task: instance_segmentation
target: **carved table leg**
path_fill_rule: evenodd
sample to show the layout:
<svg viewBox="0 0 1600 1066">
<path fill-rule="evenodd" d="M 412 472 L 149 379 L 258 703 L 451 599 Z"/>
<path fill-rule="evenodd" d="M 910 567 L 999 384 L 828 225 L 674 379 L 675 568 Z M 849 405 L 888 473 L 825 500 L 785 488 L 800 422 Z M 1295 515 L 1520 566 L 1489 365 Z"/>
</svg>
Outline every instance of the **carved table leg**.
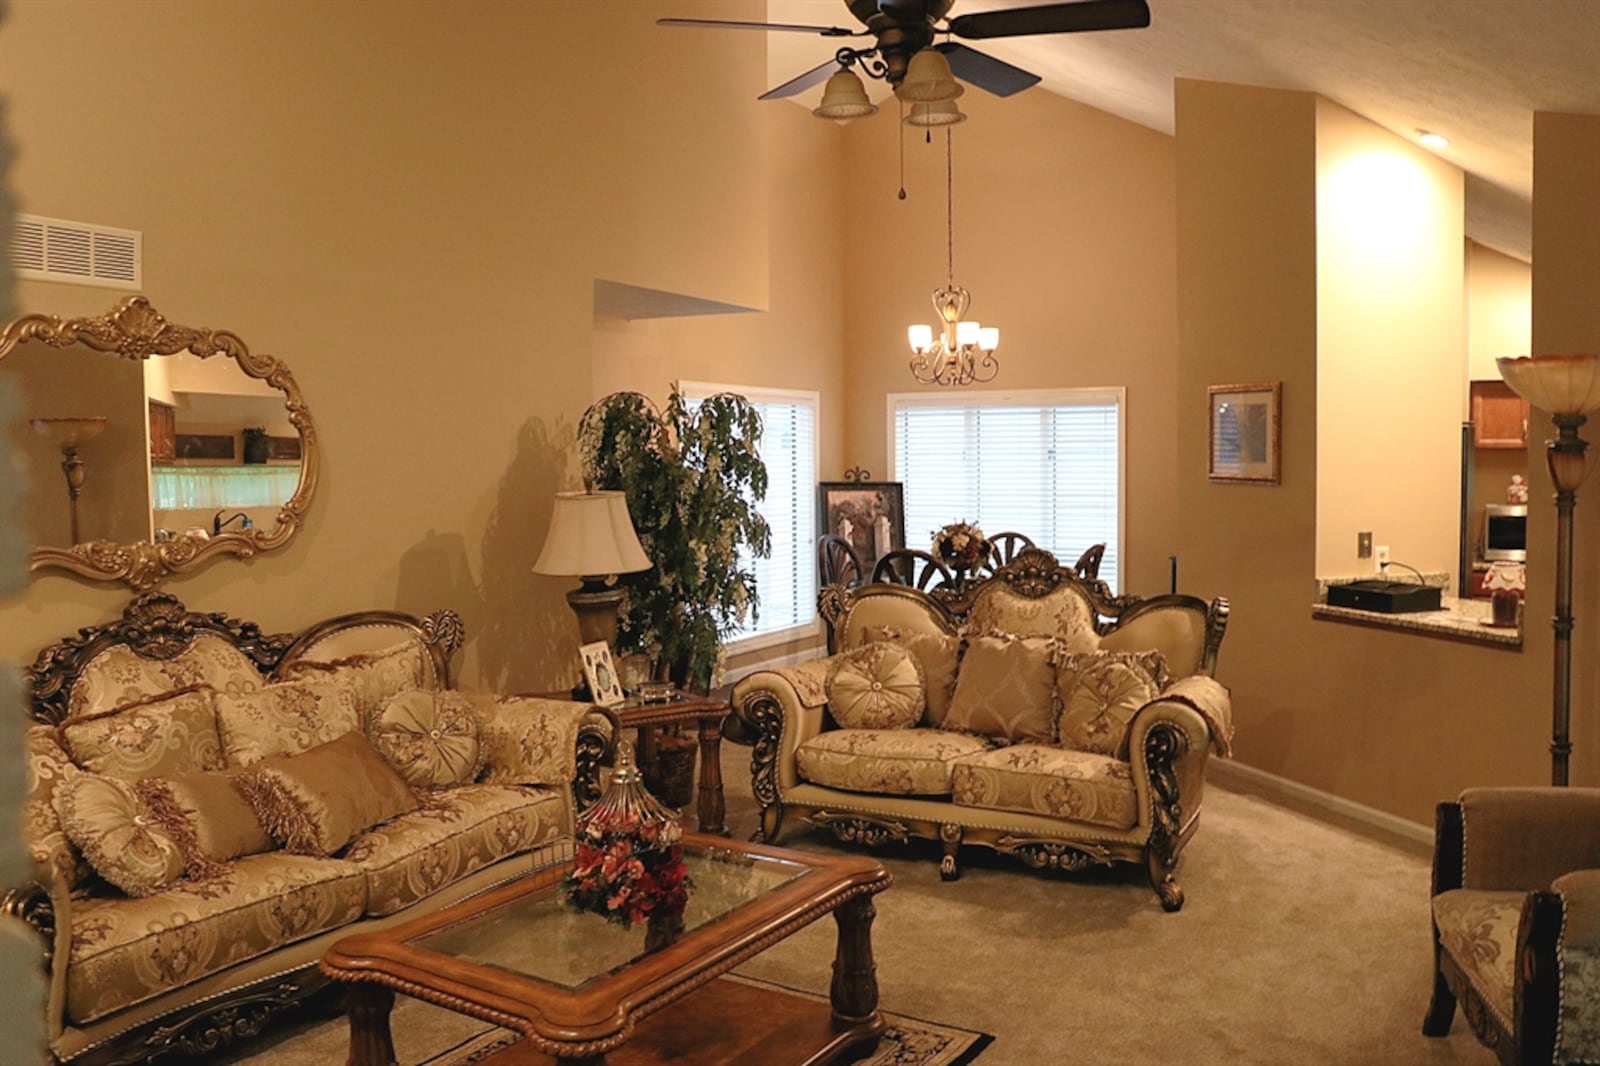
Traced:
<svg viewBox="0 0 1600 1066">
<path fill-rule="evenodd" d="M 356 982 L 349 987 L 346 994 L 346 1008 L 350 1021 L 350 1045 L 347 1066 L 397 1066 L 389 1023 L 389 1015 L 395 999 L 393 991 L 379 984 L 367 982 Z"/>
<path fill-rule="evenodd" d="M 838 928 L 837 951 L 830 992 L 833 1020 L 838 1029 L 865 1024 L 875 1026 L 882 1024 L 878 1011 L 878 990 L 871 944 L 871 926 L 876 914 L 872 895 L 862 895 L 849 900 L 833 912 Z"/>
<path fill-rule="evenodd" d="M 721 729 L 721 711 L 717 715 L 702 717 L 699 722 L 700 762 L 699 783 L 698 830 L 705 834 L 729 835 L 725 820 L 725 799 L 720 763 Z"/>
</svg>

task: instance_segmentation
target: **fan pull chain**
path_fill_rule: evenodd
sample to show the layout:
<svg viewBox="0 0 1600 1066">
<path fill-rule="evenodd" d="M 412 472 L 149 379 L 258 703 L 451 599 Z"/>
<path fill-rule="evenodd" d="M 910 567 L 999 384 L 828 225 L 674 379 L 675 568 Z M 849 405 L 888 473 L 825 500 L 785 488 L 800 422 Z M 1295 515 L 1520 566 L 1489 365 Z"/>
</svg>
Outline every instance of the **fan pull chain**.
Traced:
<svg viewBox="0 0 1600 1066">
<path fill-rule="evenodd" d="M 898 192 L 898 199 L 904 201 L 907 197 L 905 186 L 904 150 L 905 106 L 904 101 L 898 101 L 900 110 L 900 121 L 897 125 L 897 132 L 899 152 L 899 168 L 900 186 Z"/>
</svg>

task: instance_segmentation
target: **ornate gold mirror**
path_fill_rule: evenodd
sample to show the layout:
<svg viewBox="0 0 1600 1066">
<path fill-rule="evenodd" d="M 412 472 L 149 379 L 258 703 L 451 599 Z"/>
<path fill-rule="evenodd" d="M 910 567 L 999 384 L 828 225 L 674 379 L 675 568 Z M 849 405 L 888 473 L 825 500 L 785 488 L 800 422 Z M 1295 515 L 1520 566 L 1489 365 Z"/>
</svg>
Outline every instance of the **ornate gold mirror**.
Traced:
<svg viewBox="0 0 1600 1066">
<path fill-rule="evenodd" d="M 251 353 L 237 334 L 170 323 L 142 296 L 131 296 L 104 316 L 68 319 L 33 313 L 8 322 L 0 334 L 0 373 L 23 405 L 7 443 L 29 461 L 33 486 L 23 513 L 33 539 L 30 569 L 58 568 L 99 581 L 122 581 L 139 591 L 153 587 L 169 574 L 195 569 L 208 560 L 229 556 L 244 558 L 285 545 L 301 527 L 316 483 L 319 463 L 313 422 L 290 370 L 274 356 Z"/>
</svg>

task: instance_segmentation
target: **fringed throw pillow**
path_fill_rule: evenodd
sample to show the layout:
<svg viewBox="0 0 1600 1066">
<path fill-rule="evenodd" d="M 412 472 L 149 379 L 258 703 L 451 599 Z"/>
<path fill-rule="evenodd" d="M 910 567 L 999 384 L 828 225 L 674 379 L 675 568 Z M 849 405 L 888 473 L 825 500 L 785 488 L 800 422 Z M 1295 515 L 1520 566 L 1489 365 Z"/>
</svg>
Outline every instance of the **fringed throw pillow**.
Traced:
<svg viewBox="0 0 1600 1066">
<path fill-rule="evenodd" d="M 78 847 L 99 876 L 131 897 L 150 896 L 182 878 L 187 864 L 181 847 L 132 784 L 111 776 L 87 772 L 71 775 L 55 789 L 53 800 L 67 838 Z"/>
<path fill-rule="evenodd" d="M 1061 747 L 1127 759 L 1129 727 L 1136 712 L 1160 693 L 1166 682 L 1166 668 L 1160 651 L 1131 652 L 1096 651 L 1062 656 L 1057 667 L 1057 683 L 1061 709 L 1057 733 Z"/>
<path fill-rule="evenodd" d="M 483 769 L 485 752 L 480 742 L 481 722 L 475 701 L 457 691 L 409 690 L 392 696 L 368 726 L 368 738 L 379 753 L 414 787 L 428 789 L 446 788 L 472 783 Z"/>
<path fill-rule="evenodd" d="M 290 853 L 328 857 L 364 830 L 419 806 L 410 786 L 377 752 L 361 733 L 353 732 L 295 755 L 272 757 L 240 774 L 238 784 L 264 827 Z"/>
<path fill-rule="evenodd" d="M 828 706 L 836 722 L 843 728 L 884 730 L 911 728 L 921 720 L 925 708 L 923 667 L 909 650 L 893 642 L 878 642 L 865 645 L 837 657 L 832 665 L 827 684 Z"/>
</svg>

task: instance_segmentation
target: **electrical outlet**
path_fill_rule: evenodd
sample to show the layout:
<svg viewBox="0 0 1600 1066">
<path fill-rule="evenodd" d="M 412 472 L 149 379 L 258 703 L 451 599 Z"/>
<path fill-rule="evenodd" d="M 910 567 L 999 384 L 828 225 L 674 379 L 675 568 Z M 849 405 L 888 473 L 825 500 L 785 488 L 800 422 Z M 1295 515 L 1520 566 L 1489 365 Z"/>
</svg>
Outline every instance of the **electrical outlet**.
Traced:
<svg viewBox="0 0 1600 1066">
<path fill-rule="evenodd" d="M 1358 532 L 1358 539 L 1357 558 L 1362 559 L 1371 558 L 1373 553 L 1372 532 L 1369 531 Z"/>
<path fill-rule="evenodd" d="M 1390 548 L 1386 545 L 1379 545 L 1374 549 L 1375 561 L 1375 568 L 1376 572 L 1382 572 L 1384 567 L 1388 565 L 1390 561 Z"/>
</svg>

